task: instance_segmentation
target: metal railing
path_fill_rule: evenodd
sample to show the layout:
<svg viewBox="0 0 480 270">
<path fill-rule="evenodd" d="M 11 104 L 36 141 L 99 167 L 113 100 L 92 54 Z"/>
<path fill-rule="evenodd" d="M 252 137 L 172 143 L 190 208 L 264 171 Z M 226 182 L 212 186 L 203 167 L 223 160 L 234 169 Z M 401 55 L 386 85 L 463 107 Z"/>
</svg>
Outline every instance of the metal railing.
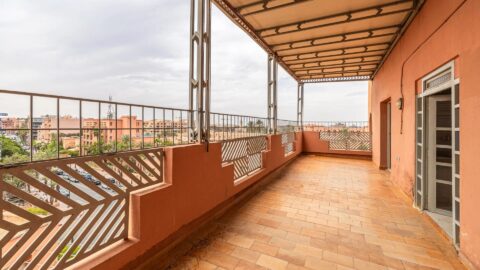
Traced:
<svg viewBox="0 0 480 270">
<path fill-rule="evenodd" d="M 142 105 L 98 100 L 0 90 L 0 139 L 0 166 L 21 164 L 38 161 L 96 155 L 143 149 L 194 143 L 196 139 L 192 137 L 193 127 L 189 120 L 190 110 Z M 268 118 L 217 113 L 210 113 L 210 141 L 220 141 L 268 134 Z M 278 133 L 290 132 L 296 130 L 296 121 L 278 120 Z"/>
<path fill-rule="evenodd" d="M 257 136 L 255 137 L 251 137 L 228 140 L 222 142 L 222 163 L 233 163 L 234 167 L 234 180 L 247 176 L 256 170 L 261 169 L 263 165 L 262 152 L 267 149 L 267 136 Z"/>
<path fill-rule="evenodd" d="M 294 132 L 291 132 L 287 133 L 283 133 L 281 139 L 282 146 L 284 147 L 284 152 L 285 156 L 286 156 L 293 152 L 295 149 L 294 142 L 295 144 L 295 134 Z"/>
<path fill-rule="evenodd" d="M 329 142 L 329 149 L 334 150 L 363 151 L 371 152 L 371 135 L 367 121 L 336 122 L 308 122 L 304 123 L 304 131 L 315 131 L 319 132 L 319 138 Z"/>
<path fill-rule="evenodd" d="M 96 252 L 103 248 L 128 237 L 130 193 L 142 188 L 163 182 L 163 150 L 159 148 L 150 150 L 141 150 L 105 155 L 33 163 L 28 166 L 19 166 L 0 169 L 1 182 L 0 189 L 2 200 L 0 206 L 1 221 L 0 230 L 0 269 L 63 269 Z"/>
<path fill-rule="evenodd" d="M 221 141 L 234 139 L 238 138 L 253 137 L 268 134 L 268 119 L 266 118 L 250 116 L 228 114 L 218 113 L 210 113 L 210 141 Z"/>
<path fill-rule="evenodd" d="M 28 93 L 0 90 L 0 136 L 0 166 L 5 165 L 82 156 L 87 156 L 175 145 L 192 143 L 189 137 L 191 127 L 188 120 L 190 110 L 149 106 L 107 101 Z"/>
<path fill-rule="evenodd" d="M 299 130 L 299 128 L 297 124 L 297 121 L 290 120 L 286 120 L 278 119 L 277 122 L 277 133 L 280 134 L 292 132 Z"/>
</svg>

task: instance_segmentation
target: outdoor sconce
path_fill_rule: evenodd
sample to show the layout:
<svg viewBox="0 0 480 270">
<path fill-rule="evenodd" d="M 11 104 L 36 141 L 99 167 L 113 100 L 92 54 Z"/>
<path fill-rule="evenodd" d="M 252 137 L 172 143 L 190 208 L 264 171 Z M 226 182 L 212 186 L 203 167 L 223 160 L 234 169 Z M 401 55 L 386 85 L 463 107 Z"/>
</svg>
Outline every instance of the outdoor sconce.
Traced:
<svg viewBox="0 0 480 270">
<path fill-rule="evenodd" d="M 403 109 L 403 98 L 399 98 L 396 103 L 398 109 L 401 110 Z"/>
</svg>

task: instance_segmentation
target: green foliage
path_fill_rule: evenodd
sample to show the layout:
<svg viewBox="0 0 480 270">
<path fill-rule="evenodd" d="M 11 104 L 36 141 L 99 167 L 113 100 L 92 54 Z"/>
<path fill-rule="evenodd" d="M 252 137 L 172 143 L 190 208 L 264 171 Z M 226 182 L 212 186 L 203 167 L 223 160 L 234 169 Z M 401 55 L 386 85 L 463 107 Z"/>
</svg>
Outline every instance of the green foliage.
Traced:
<svg viewBox="0 0 480 270">
<path fill-rule="evenodd" d="M 80 155 L 79 150 L 69 149 L 65 150 L 61 150 L 60 153 L 63 156 L 74 157 L 78 157 Z"/>
<path fill-rule="evenodd" d="M 25 209 L 29 212 L 36 215 L 40 215 L 45 216 L 49 214 L 47 211 L 41 208 L 37 207 L 28 207 L 30 208 Z"/>
<path fill-rule="evenodd" d="M 15 153 L 13 154 L 5 157 L 0 160 L 0 163 L 5 164 L 12 164 L 28 162 L 30 161 L 30 156 L 27 154 Z"/>
<path fill-rule="evenodd" d="M 2 134 L 0 137 L 0 144 L 2 148 L 1 155 L 2 159 L 13 155 L 16 153 L 22 155 L 28 155 L 27 151 L 23 149 L 21 145 L 16 141 L 6 137 Z"/>
<path fill-rule="evenodd" d="M 71 245 L 67 245 L 65 246 L 64 246 L 61 252 L 57 255 L 57 259 L 60 260 L 68 250 L 70 246 Z M 72 252 L 70 256 L 70 258 L 75 257 L 78 252 L 79 252 L 80 248 L 80 246 L 76 246 Z"/>
<path fill-rule="evenodd" d="M 164 141 L 163 140 L 163 139 L 156 138 L 155 141 L 156 145 L 160 147 L 165 146 L 174 146 L 174 143 L 173 142 L 168 140 Z"/>
<path fill-rule="evenodd" d="M 12 176 L 8 174 L 5 174 L 3 178 L 4 181 L 9 184 L 19 189 L 23 189 L 26 185 L 25 182 L 22 181 L 16 177 Z"/>
<path fill-rule="evenodd" d="M 54 132 L 51 135 L 51 141 L 47 143 L 35 141 L 34 144 L 34 149 L 36 150 L 33 157 L 34 160 L 44 160 L 57 158 L 57 154 L 58 148 L 59 147 L 58 142 L 57 136 Z M 60 150 L 63 150 L 63 146 L 60 145 Z"/>
</svg>

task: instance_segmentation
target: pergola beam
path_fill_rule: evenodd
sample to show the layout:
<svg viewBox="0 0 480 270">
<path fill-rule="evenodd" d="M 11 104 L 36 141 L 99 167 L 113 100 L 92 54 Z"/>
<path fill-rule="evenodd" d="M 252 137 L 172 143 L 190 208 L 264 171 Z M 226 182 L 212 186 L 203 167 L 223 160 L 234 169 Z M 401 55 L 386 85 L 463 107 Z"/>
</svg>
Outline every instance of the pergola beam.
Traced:
<svg viewBox="0 0 480 270">
<path fill-rule="evenodd" d="M 236 8 L 236 12 L 243 16 L 248 16 L 277 9 L 286 7 L 298 4 L 304 2 L 311 1 L 313 0 L 290 0 L 289 2 L 285 2 L 277 3 L 277 5 L 273 5 L 271 6 L 268 4 L 274 3 L 279 1 L 271 0 L 261 0 L 245 5 Z"/>
<path fill-rule="evenodd" d="M 303 79 L 314 78 L 320 78 L 321 76 L 330 75 L 339 75 L 339 77 L 358 76 L 362 76 L 366 74 L 359 74 L 362 73 L 371 73 L 376 69 L 365 69 L 363 70 L 341 71 L 326 72 L 316 73 L 304 74 L 300 74 L 299 77 Z M 349 75 L 344 75 L 347 74 Z"/>
<path fill-rule="evenodd" d="M 266 28 L 255 31 L 260 37 L 265 38 L 280 35 L 302 31 L 311 29 L 315 29 L 346 23 L 382 17 L 410 11 L 412 11 L 414 7 L 412 0 L 403 0 L 395 2 L 356 10 L 312 19 Z M 407 3 L 411 3 L 411 5 L 407 7 L 401 7 Z M 399 9 L 395 10 L 391 10 L 394 6 L 399 6 Z M 373 14 L 367 13 L 372 10 Z"/>
<path fill-rule="evenodd" d="M 325 69 L 340 68 L 351 67 L 360 66 L 358 67 L 366 66 L 377 65 L 380 63 L 380 59 L 375 61 L 368 61 L 352 63 L 347 63 L 335 65 L 315 66 L 311 67 L 299 68 L 292 68 L 293 72 L 302 71 L 323 70 Z"/>
<path fill-rule="evenodd" d="M 332 65 L 325 64 L 331 62 L 336 62 L 340 61 L 342 65 L 343 64 L 364 63 L 372 60 L 368 60 L 366 59 L 373 58 L 379 58 L 378 62 L 382 60 L 383 54 L 373 54 L 375 55 L 360 56 L 356 57 L 344 58 L 320 61 L 318 60 L 308 62 L 293 64 L 289 64 L 289 67 L 293 70 L 297 70 L 302 68 L 317 67 L 328 67 L 332 66 Z M 352 61 L 350 60 L 360 59 L 357 61 Z"/>
<path fill-rule="evenodd" d="M 365 40 L 382 37 L 394 36 L 399 33 L 400 25 L 394 25 L 392 26 L 375 28 L 364 30 L 332 35 L 309 39 L 307 39 L 290 42 L 275 44 L 271 45 L 276 52 L 281 52 L 299 49 L 308 48 L 316 46 L 338 44 L 351 41 L 356 41 Z M 386 33 L 379 34 L 375 33 L 386 29 L 395 29 L 395 31 Z M 360 37 L 349 37 L 352 36 L 356 36 L 364 34 Z M 330 41 L 333 39 L 338 39 L 334 41 Z M 322 42 L 322 40 L 330 40 L 326 41 Z M 295 44 L 299 44 L 296 47 Z"/>
<path fill-rule="evenodd" d="M 354 52 L 357 53 L 361 53 L 370 52 L 369 48 L 371 47 L 378 46 L 386 46 L 385 50 L 387 49 L 390 44 L 391 43 L 386 42 L 384 43 L 377 43 L 358 46 L 331 49 L 327 50 L 322 50 L 313 52 L 296 54 L 289 55 L 285 55 L 279 56 L 285 61 L 300 60 L 316 58 L 325 56 L 321 54 L 333 52 L 338 52 L 340 53 L 329 55 L 330 56 L 334 56 L 345 55 L 350 52 L 346 51 L 349 50 L 361 49 L 363 51 Z M 289 58 L 289 59 L 285 59 L 285 58 Z"/>
<path fill-rule="evenodd" d="M 347 53 L 339 55 L 329 55 L 318 57 L 301 59 L 289 60 L 284 62 L 289 66 L 301 64 L 304 64 L 315 63 L 319 61 L 325 61 L 346 60 L 359 58 L 363 57 L 378 56 L 382 56 L 385 54 L 380 54 L 364 55 L 367 53 L 373 53 L 385 51 L 388 49 L 384 48 L 386 49 L 370 50 L 366 52 L 357 52 Z M 346 57 L 343 56 L 348 56 Z M 304 61 L 307 60 L 306 62 Z"/>
<path fill-rule="evenodd" d="M 342 82 L 361 81 L 370 80 L 371 78 L 371 76 L 348 76 L 346 77 L 342 77 L 322 78 L 314 78 L 310 79 L 306 78 L 307 79 L 301 79 L 301 82 L 304 83 L 316 83 L 335 82 Z"/>
</svg>

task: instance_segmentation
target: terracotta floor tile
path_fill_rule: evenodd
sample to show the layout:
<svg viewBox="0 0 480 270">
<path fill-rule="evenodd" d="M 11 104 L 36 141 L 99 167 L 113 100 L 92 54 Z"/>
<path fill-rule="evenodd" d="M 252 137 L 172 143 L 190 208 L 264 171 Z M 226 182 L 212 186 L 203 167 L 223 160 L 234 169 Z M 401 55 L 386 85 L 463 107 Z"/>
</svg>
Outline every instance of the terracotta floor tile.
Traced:
<svg viewBox="0 0 480 270">
<path fill-rule="evenodd" d="M 254 263 L 257 261 L 261 254 L 258 252 L 252 250 L 239 247 L 238 247 L 230 254 L 233 256 L 246 261 Z"/>
<path fill-rule="evenodd" d="M 261 266 L 266 267 L 264 268 L 275 270 L 279 270 L 286 269 L 288 264 L 288 262 L 277 258 L 262 254 L 256 263 Z"/>
<path fill-rule="evenodd" d="M 459 260 L 452 246 L 422 216 L 419 212 L 406 203 L 400 191 L 390 182 L 388 173 L 379 170 L 369 161 L 314 156 L 301 156 L 282 171 L 276 180 L 267 185 L 255 195 L 234 211 L 230 211 L 213 224 L 214 228 L 213 232 L 206 236 L 206 245 L 195 248 L 185 255 L 173 269 L 261 269 L 327 269 L 331 270 L 396 269 L 402 270 L 419 269 L 465 269 Z"/>
<path fill-rule="evenodd" d="M 335 270 L 337 269 L 337 265 L 331 262 L 320 259 L 316 257 L 307 256 L 305 266 L 306 267 L 310 269 L 319 270 Z"/>
<path fill-rule="evenodd" d="M 268 244 L 260 242 L 255 241 L 253 245 L 250 248 L 251 250 L 260 252 L 261 253 L 272 256 L 275 256 L 277 253 L 279 249 L 278 247 L 272 246 Z"/>
</svg>

